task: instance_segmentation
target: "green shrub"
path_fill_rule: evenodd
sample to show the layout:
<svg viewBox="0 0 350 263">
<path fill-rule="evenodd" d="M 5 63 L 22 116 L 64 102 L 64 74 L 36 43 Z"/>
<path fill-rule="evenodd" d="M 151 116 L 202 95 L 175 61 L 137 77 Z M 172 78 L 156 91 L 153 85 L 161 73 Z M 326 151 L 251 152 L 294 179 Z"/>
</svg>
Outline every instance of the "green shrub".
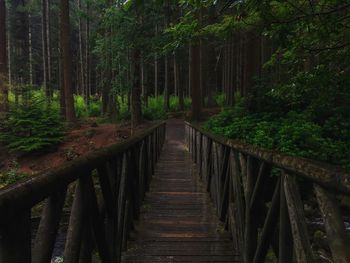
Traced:
<svg viewBox="0 0 350 263">
<path fill-rule="evenodd" d="M 169 107 L 171 112 L 175 112 L 179 111 L 179 98 L 174 96 L 171 96 L 170 98 L 169 105 L 170 103 Z"/>
<path fill-rule="evenodd" d="M 55 146 L 62 142 L 64 135 L 64 126 L 57 110 L 53 108 L 43 100 L 35 98 L 32 98 L 27 101 L 11 108 L 8 117 L 2 126 L 0 136 L 0 141 L 4 143 L 11 151 L 22 153 L 28 153 L 42 150 L 46 150 Z"/>
<path fill-rule="evenodd" d="M 325 121 L 324 125 L 315 122 L 308 113 L 290 112 L 284 116 L 277 114 L 265 113 L 240 115 L 238 110 L 233 108 L 222 112 L 211 118 L 203 125 L 204 128 L 214 133 L 223 135 L 231 139 L 239 140 L 246 143 L 269 149 L 274 149 L 290 155 L 299 156 L 328 162 L 348 168 L 350 168 L 350 137 L 346 137 L 350 130 L 344 121 L 340 124 L 335 124 L 333 119 Z M 336 127 L 339 133 L 344 135 L 339 137 L 335 134 L 332 134 L 330 127 Z"/>
<path fill-rule="evenodd" d="M 226 98 L 224 93 L 221 93 L 216 95 L 215 94 L 214 99 L 216 103 L 219 107 L 223 107 L 225 106 L 225 102 Z"/>
<path fill-rule="evenodd" d="M 101 116 L 101 103 L 99 101 L 91 100 L 88 109 L 88 113 L 89 117 L 97 117 Z"/>
<path fill-rule="evenodd" d="M 18 166 L 15 167 L 7 171 L 0 171 L 0 187 L 8 185 L 13 184 L 27 177 L 27 175 L 23 174 L 18 172 Z"/>
<path fill-rule="evenodd" d="M 148 100 L 148 104 L 147 106 L 143 105 L 143 110 L 142 108 L 143 113 L 143 117 L 148 120 L 155 120 L 166 119 L 167 115 L 164 109 L 164 98 L 163 96 L 159 96 L 157 97 L 149 97 Z"/>
<path fill-rule="evenodd" d="M 122 99 L 121 97 L 118 97 L 119 109 L 119 114 L 118 119 L 121 120 L 130 120 L 131 118 L 131 113 L 129 109 L 128 108 L 127 99 L 123 100 Z"/>
<path fill-rule="evenodd" d="M 74 98 L 75 109 L 75 113 L 77 118 L 84 118 L 88 117 L 88 112 L 89 114 L 88 108 L 87 108 L 83 97 L 79 95 L 75 95 Z"/>
<path fill-rule="evenodd" d="M 192 101 L 193 100 L 189 97 L 185 97 L 184 100 L 184 109 L 187 111 L 191 109 Z"/>
</svg>

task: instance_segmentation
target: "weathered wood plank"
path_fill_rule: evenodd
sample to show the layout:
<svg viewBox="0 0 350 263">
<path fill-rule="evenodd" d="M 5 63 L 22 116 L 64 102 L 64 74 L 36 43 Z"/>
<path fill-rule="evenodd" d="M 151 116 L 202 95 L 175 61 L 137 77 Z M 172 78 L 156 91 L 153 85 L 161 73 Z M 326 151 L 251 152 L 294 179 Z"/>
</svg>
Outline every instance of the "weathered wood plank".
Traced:
<svg viewBox="0 0 350 263">
<path fill-rule="evenodd" d="M 287 174 L 284 174 L 284 187 L 287 203 L 293 238 L 294 244 L 294 249 L 296 257 L 297 262 L 309 263 L 314 262 L 309 236 L 308 235 L 303 206 L 299 192 L 295 181 L 293 177 Z"/>
<path fill-rule="evenodd" d="M 290 222 L 289 217 L 284 188 L 284 175 L 283 177 L 282 175 L 281 180 L 280 200 L 280 204 L 279 233 L 279 253 L 278 257 L 279 263 L 288 263 L 293 262 L 293 242 L 292 238 Z"/>
<path fill-rule="evenodd" d="M 234 262 L 239 260 L 234 251 L 232 242 L 229 235 L 224 229 L 223 224 L 220 224 L 213 208 L 209 206 L 210 199 L 204 187 L 200 185 L 198 171 L 201 161 L 195 167 L 190 159 L 191 155 L 186 152 L 183 143 L 183 122 L 170 127 L 166 143 L 151 183 L 150 192 L 146 194 L 145 201 L 141 212 L 140 223 L 136 225 L 135 233 L 131 235 L 133 241 L 128 244 L 129 250 L 123 255 L 123 262 Z M 191 138 L 197 141 L 197 146 L 193 145 L 193 149 L 197 148 L 197 157 L 206 158 L 207 153 L 203 152 L 208 147 L 199 146 L 206 141 L 205 137 L 201 140 L 192 133 Z M 217 160 L 216 166 L 220 164 L 223 160 Z M 222 175 L 218 171 L 216 179 Z M 230 186 L 230 180 L 226 185 Z M 217 193 L 221 195 L 221 189 Z M 202 168 L 203 174 L 206 169 Z"/>
<path fill-rule="evenodd" d="M 30 210 L 25 210 L 20 213 L 9 222 L 5 225 L 0 225 L 0 262 L 27 263 L 31 263 L 31 224 L 30 222 L 31 214 Z"/>
<path fill-rule="evenodd" d="M 337 202 L 333 196 L 319 186 L 315 185 L 314 187 L 316 194 L 319 206 L 322 213 L 324 219 L 328 242 L 333 255 L 333 259 L 335 263 L 343 263 L 350 262 L 350 245 L 349 238 L 346 233 L 343 218 L 338 207 Z"/>
<path fill-rule="evenodd" d="M 61 190 L 53 195 L 47 200 L 41 216 L 39 227 L 36 234 L 36 238 L 34 243 L 34 247 L 32 257 L 32 262 L 42 263 L 46 263 L 51 260 L 52 254 L 54 247 L 61 217 L 63 205 L 64 205 L 66 194 L 66 189 Z"/>
<path fill-rule="evenodd" d="M 278 213 L 280 198 L 280 188 L 281 186 L 280 181 L 280 177 L 279 180 L 276 186 L 273 196 L 270 208 L 267 215 L 262 229 L 261 234 L 257 248 L 255 252 L 255 257 L 254 255 L 253 263 L 261 263 L 265 262 L 266 255 L 274 235 L 274 233 L 278 219 Z"/>
<path fill-rule="evenodd" d="M 83 231 L 84 211 L 86 207 L 85 203 L 87 198 L 85 193 L 86 189 L 86 178 L 81 178 L 83 179 L 79 179 L 76 185 L 74 196 L 74 200 L 71 209 L 71 211 L 65 246 L 63 258 L 64 262 L 75 263 L 79 262 L 79 258 Z"/>
</svg>

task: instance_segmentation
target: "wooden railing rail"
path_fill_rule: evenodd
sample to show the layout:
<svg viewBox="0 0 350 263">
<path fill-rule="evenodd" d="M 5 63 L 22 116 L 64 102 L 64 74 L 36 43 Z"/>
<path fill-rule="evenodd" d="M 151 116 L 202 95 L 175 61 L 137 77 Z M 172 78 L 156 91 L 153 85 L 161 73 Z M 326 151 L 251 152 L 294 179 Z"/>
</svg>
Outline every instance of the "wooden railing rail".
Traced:
<svg viewBox="0 0 350 263">
<path fill-rule="evenodd" d="M 346 263 L 350 262 L 350 250 L 349 235 L 345 228 L 343 214 L 347 209 L 339 206 L 339 197 L 350 197 L 350 174 L 345 170 L 303 158 L 292 157 L 278 152 L 261 149 L 252 145 L 248 145 L 214 135 L 191 123 L 186 123 L 186 142 L 193 159 L 196 163 L 200 174 L 217 210 L 218 215 L 230 232 L 235 243 L 235 249 L 242 255 L 242 261 L 246 263 L 257 262 L 273 262 L 277 261 L 281 263 L 296 262 L 329 262 L 329 261 Z M 313 222 L 318 215 L 321 220 L 320 231 L 311 227 Z M 316 242 L 317 238 L 321 239 L 322 246 Z M 325 233 L 325 237 L 319 237 L 320 233 Z"/>
<path fill-rule="evenodd" d="M 63 259 L 64 263 L 77 262 L 92 262 L 92 258 L 98 256 L 101 262 L 120 262 L 122 250 L 126 249 L 126 242 L 129 232 L 134 226 L 134 220 L 138 220 L 142 198 L 149 187 L 151 177 L 165 139 L 165 122 L 162 122 L 123 142 L 106 148 L 76 159 L 62 167 L 39 175 L 27 180 L 0 190 L 0 263 L 46 263 L 51 262 L 53 251 L 59 230 L 64 223 L 62 219 L 63 210 L 68 210 L 69 218 L 68 227 L 64 234 L 64 244 Z M 33 208 L 42 211 L 36 233 L 32 233 L 32 219 L 31 215 Z M 34 236 L 36 241 L 32 242 Z"/>
</svg>

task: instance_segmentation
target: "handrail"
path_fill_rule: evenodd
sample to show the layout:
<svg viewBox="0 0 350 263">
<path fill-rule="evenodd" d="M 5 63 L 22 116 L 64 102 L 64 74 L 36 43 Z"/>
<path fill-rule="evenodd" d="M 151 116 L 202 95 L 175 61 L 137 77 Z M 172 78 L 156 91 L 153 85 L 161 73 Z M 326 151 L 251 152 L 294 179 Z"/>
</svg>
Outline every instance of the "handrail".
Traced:
<svg viewBox="0 0 350 263">
<path fill-rule="evenodd" d="M 70 215 L 70 220 L 64 254 L 64 262 L 78 262 L 75 260 L 84 257 L 91 258 L 94 241 L 95 242 L 102 262 L 119 262 L 121 256 L 121 250 L 126 243 L 124 239 L 133 224 L 133 219 L 137 219 L 142 199 L 149 186 L 149 182 L 165 138 L 165 122 L 161 122 L 123 142 L 113 145 L 78 158 L 58 168 L 40 174 L 0 190 L 0 262 L 24 263 L 29 262 L 50 262 L 55 241 L 60 222 L 63 206 L 67 206 L 66 195 L 75 187 Z M 45 203 L 33 251 L 31 251 L 30 224 L 30 210 L 45 199 Z M 81 255 L 83 247 L 87 241 L 90 247 Z M 100 188 L 104 203 L 99 203 L 101 198 L 96 194 Z M 103 225 L 106 220 L 114 223 L 108 224 L 106 233 Z M 84 230 L 88 232 L 93 231 L 95 235 L 83 236 Z M 120 252 L 108 247 L 110 242 Z M 116 234 L 108 237 L 110 231 Z M 89 224 L 84 221 L 85 217 L 89 220 Z M 92 175 L 97 173 L 98 180 Z"/>
<path fill-rule="evenodd" d="M 350 172 L 340 167 L 301 157 L 292 156 L 273 150 L 269 150 L 256 146 L 239 142 L 239 141 L 228 139 L 218 135 L 215 135 L 205 130 L 198 125 L 186 122 L 186 125 L 191 126 L 204 135 L 216 142 L 231 148 L 248 155 L 253 156 L 263 161 L 271 164 L 277 167 L 282 168 L 289 172 L 297 174 L 313 182 L 321 185 L 326 189 L 349 196 L 350 196 Z"/>
<path fill-rule="evenodd" d="M 348 172 L 340 168 L 324 164 L 303 158 L 289 156 L 275 151 L 266 150 L 211 134 L 197 125 L 186 122 L 186 134 L 185 138 L 193 159 L 197 165 L 201 178 L 210 194 L 220 219 L 225 223 L 235 242 L 235 248 L 241 255 L 241 260 L 246 263 L 257 262 L 265 262 L 269 250 L 274 253 L 279 262 L 287 263 L 292 262 L 318 262 L 320 255 L 315 250 L 313 230 L 309 226 L 315 215 L 305 211 L 304 204 L 311 205 L 317 203 L 319 208 L 312 207 L 322 216 L 324 225 L 316 230 L 326 233 L 328 246 L 323 250 L 330 251 L 328 259 L 337 262 L 350 262 L 350 242 L 345 229 L 342 213 L 337 196 L 350 196 L 350 176 Z M 281 171 L 279 176 L 271 174 L 276 167 Z"/>
</svg>

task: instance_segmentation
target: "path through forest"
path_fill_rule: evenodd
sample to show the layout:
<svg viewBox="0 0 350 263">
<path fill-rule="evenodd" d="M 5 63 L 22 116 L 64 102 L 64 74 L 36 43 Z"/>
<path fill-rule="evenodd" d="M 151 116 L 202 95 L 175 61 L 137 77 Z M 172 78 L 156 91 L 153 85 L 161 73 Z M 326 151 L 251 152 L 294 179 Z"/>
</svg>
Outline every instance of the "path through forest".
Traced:
<svg viewBox="0 0 350 263">
<path fill-rule="evenodd" d="M 197 171 L 184 144 L 184 122 L 180 120 L 168 120 L 167 125 L 167 138 L 160 159 L 156 167 L 155 174 L 152 179 L 150 192 L 146 195 L 140 220 L 133 241 L 130 241 L 128 252 L 123 257 L 124 262 L 238 262 L 228 235 L 218 220 L 212 207 L 208 195 L 199 182 Z"/>
</svg>

